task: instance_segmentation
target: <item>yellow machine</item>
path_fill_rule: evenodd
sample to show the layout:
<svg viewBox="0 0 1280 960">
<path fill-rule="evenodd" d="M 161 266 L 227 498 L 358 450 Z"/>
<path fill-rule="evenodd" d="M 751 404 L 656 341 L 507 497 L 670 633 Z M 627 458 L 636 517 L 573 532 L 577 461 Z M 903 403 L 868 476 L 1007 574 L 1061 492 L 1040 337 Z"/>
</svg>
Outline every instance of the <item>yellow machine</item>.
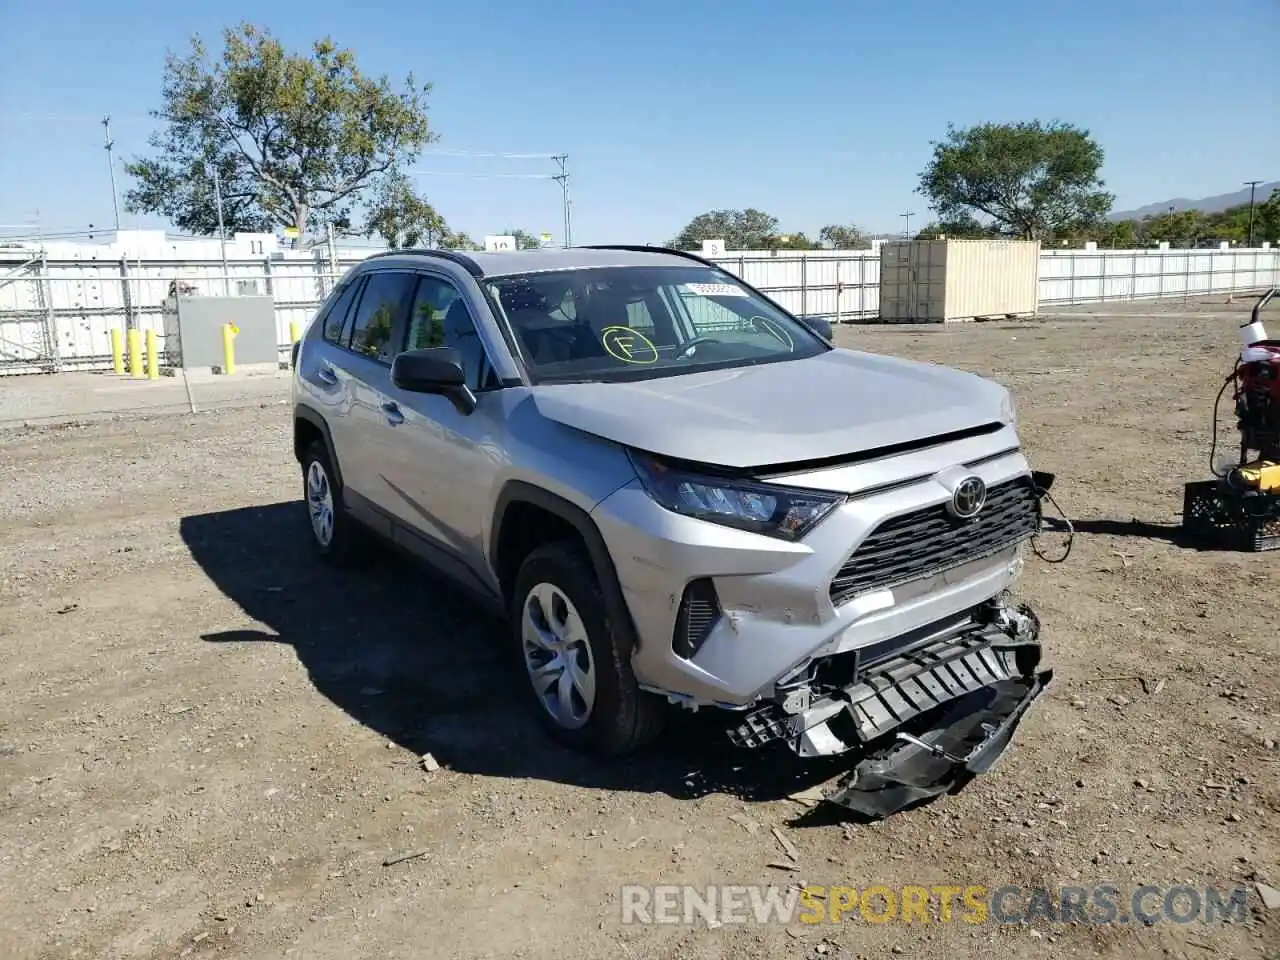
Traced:
<svg viewBox="0 0 1280 960">
<path fill-rule="evenodd" d="M 1280 550 L 1280 340 L 1270 339 L 1262 323 L 1261 309 L 1280 293 L 1280 288 L 1272 288 L 1256 303 L 1248 321 L 1240 326 L 1241 351 L 1232 372 L 1225 380 L 1215 400 L 1210 464 L 1216 479 L 1185 484 L 1182 526 L 1191 534 L 1211 538 L 1239 549 L 1255 551 Z M 1220 472 L 1216 465 L 1218 406 L 1230 388 L 1240 437 L 1239 458 L 1236 464 Z"/>
<path fill-rule="evenodd" d="M 1259 460 L 1233 469 L 1229 475 L 1228 482 L 1240 488 L 1255 490 L 1267 494 L 1280 495 L 1280 462 Z"/>
</svg>

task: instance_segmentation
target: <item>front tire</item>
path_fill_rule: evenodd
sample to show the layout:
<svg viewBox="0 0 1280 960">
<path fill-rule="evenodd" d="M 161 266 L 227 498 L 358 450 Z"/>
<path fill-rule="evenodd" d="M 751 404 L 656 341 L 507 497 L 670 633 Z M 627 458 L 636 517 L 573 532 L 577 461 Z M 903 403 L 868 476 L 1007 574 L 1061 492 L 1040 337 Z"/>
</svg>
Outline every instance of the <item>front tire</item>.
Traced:
<svg viewBox="0 0 1280 960">
<path fill-rule="evenodd" d="M 314 552 L 325 562 L 338 567 L 353 566 L 365 562 L 368 557 L 368 543 L 357 523 L 346 511 L 342 494 L 327 446 L 320 440 L 309 445 L 302 462 L 303 495 L 311 532 L 311 542 Z"/>
<path fill-rule="evenodd" d="M 639 689 L 630 665 L 632 642 L 626 625 L 613 622 L 592 566 L 583 549 L 571 540 L 540 546 L 525 559 L 516 578 L 511 611 L 513 638 L 531 707 L 552 736 L 570 747 L 612 757 L 632 753 L 659 735 L 665 715 L 665 704 L 657 697 Z"/>
</svg>

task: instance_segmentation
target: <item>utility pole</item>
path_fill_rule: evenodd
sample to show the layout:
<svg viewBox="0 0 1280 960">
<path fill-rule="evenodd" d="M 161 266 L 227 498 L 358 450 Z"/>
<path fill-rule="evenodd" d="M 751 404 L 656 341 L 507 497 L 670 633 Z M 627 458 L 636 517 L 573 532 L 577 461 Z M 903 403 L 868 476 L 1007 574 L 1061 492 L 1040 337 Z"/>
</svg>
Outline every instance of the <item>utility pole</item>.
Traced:
<svg viewBox="0 0 1280 960">
<path fill-rule="evenodd" d="M 215 196 L 215 201 L 224 283 L 224 291 L 226 296 L 230 296 L 230 282 L 226 248 L 222 200 L 220 189 L 220 180 L 216 165 L 213 169 L 213 181 Z"/>
<path fill-rule="evenodd" d="M 104 146 L 107 153 L 113 206 L 115 231 L 120 232 L 120 220 L 117 189 L 114 173 L 113 144 L 110 133 L 110 117 L 106 116 L 101 122 L 104 127 Z"/>
<path fill-rule="evenodd" d="M 1263 181 L 1257 180 L 1253 180 L 1244 182 L 1250 189 L 1248 232 L 1247 246 L 1253 248 L 1254 230 L 1255 196 L 1256 187 Z"/>
<path fill-rule="evenodd" d="M 551 157 L 559 165 L 560 173 L 551 178 L 560 183 L 562 190 L 563 222 L 563 246 L 568 249 L 572 244 L 571 205 L 568 185 L 569 175 L 566 168 L 567 154 L 559 154 Z"/>
<path fill-rule="evenodd" d="M 914 215 L 914 211 L 909 210 L 899 215 L 904 218 L 904 239 L 910 239 L 910 232 L 909 228 L 910 218 Z"/>
</svg>

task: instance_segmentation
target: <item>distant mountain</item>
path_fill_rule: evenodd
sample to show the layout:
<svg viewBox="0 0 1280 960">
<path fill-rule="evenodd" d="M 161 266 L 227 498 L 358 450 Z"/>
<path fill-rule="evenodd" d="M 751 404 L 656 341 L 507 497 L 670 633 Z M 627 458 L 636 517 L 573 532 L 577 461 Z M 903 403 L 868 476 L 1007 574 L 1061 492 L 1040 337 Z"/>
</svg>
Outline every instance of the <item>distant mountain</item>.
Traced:
<svg viewBox="0 0 1280 960">
<path fill-rule="evenodd" d="M 1206 213 L 1216 213 L 1249 202 L 1250 192 L 1248 187 L 1235 192 L 1193 200 L 1185 198 L 1177 198 L 1151 204 L 1131 210 L 1112 213 L 1108 219 L 1115 221 L 1135 219 L 1167 213 L 1172 206 L 1175 212 L 1193 209 Z M 1280 181 L 1258 184 L 1254 195 L 1256 204 L 1266 200 L 1273 190 L 1280 189 Z"/>
</svg>

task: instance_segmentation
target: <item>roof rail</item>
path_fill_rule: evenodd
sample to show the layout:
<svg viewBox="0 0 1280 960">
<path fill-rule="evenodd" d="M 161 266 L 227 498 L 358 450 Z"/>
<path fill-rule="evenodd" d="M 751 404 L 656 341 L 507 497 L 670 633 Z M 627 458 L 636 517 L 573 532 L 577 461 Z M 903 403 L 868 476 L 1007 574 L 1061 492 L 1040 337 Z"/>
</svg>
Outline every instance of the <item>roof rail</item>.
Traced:
<svg viewBox="0 0 1280 960">
<path fill-rule="evenodd" d="M 377 253 L 372 255 L 366 259 L 396 256 L 428 256 L 448 260 L 457 264 L 465 269 L 472 276 L 478 279 L 483 277 L 484 273 L 480 266 L 471 258 L 463 254 L 453 251 L 422 248 L 407 248 L 409 249 L 394 250 Z"/>
<path fill-rule="evenodd" d="M 612 250 L 659 253 L 676 256 L 691 260 L 714 268 L 721 269 L 720 265 L 705 258 L 691 252 L 659 246 L 616 244 L 605 244 L 601 245 L 586 245 L 583 249 Z"/>
</svg>

